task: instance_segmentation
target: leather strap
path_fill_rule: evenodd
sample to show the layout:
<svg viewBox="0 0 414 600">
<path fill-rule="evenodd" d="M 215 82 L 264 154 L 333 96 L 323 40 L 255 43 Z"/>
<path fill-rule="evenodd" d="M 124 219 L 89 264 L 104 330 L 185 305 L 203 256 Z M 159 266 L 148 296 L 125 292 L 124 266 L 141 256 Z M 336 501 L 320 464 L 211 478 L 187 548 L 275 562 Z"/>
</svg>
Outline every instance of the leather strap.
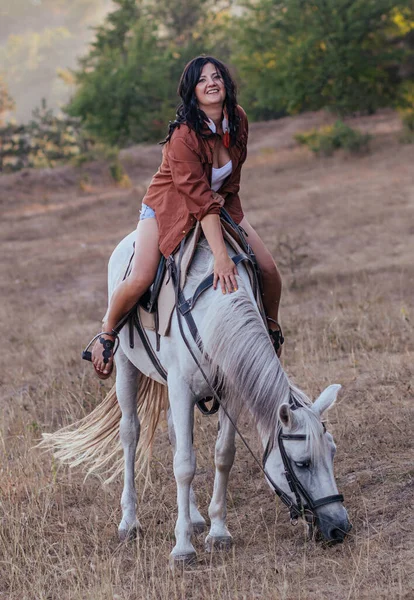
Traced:
<svg viewBox="0 0 414 600">
<path fill-rule="evenodd" d="M 344 502 L 344 496 L 341 494 L 336 494 L 338 495 L 333 495 L 324 497 L 320 499 L 312 501 L 312 509 L 320 507 L 330 503 L 340 502 Z"/>
<path fill-rule="evenodd" d="M 142 326 L 139 315 L 139 311 L 135 310 L 135 311 L 132 317 L 134 321 L 134 325 L 137 331 L 143 345 L 148 355 L 157 371 L 166 382 L 167 380 L 167 373 L 161 364 L 153 349 L 145 331 L 145 330 Z"/>
<path fill-rule="evenodd" d="M 220 405 L 216 398 L 211 398 L 212 401 L 213 399 L 213 404 L 210 409 L 207 407 L 206 402 L 211 400 L 210 399 L 210 398 L 200 400 L 196 402 L 197 406 L 202 414 L 205 416 L 210 416 L 218 412 Z"/>
<path fill-rule="evenodd" d="M 230 215 L 223 206 L 220 211 L 220 218 L 231 226 L 238 236 L 241 242 L 241 245 L 244 251 L 248 254 L 251 252 L 251 248 L 246 239 L 247 235 L 243 228 L 236 224 Z"/>
<path fill-rule="evenodd" d="M 192 297 L 187 300 L 180 301 L 178 307 L 181 313 L 187 318 L 186 316 L 194 307 L 197 301 L 202 294 L 213 285 L 214 275 L 210 274 L 199 284 L 194 293 Z M 232 257 L 233 262 L 237 266 L 240 262 L 244 261 L 249 262 L 254 266 L 254 262 L 250 255 L 244 254 L 239 254 Z"/>
</svg>

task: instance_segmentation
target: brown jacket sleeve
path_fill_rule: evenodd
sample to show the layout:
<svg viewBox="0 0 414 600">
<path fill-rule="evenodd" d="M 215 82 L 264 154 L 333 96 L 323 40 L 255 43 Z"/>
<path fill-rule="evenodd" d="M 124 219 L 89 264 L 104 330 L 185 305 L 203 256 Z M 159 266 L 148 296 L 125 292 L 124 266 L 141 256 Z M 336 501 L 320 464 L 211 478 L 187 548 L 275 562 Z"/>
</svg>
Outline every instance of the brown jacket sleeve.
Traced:
<svg viewBox="0 0 414 600">
<path fill-rule="evenodd" d="M 185 202 L 188 210 L 199 222 L 208 214 L 220 214 L 220 205 L 214 193 L 211 189 L 201 161 L 199 156 L 188 144 L 182 137 L 174 137 L 169 141 L 168 157 L 171 174 L 174 185 L 182 198 Z"/>
</svg>

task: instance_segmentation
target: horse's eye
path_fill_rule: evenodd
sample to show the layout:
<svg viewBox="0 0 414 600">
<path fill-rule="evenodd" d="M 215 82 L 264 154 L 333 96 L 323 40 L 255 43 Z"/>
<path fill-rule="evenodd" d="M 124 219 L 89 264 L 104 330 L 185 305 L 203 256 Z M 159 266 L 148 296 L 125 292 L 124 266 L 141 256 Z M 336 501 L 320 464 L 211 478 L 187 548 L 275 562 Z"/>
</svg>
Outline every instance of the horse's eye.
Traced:
<svg viewBox="0 0 414 600">
<path fill-rule="evenodd" d="M 303 462 L 295 462 L 295 464 L 298 468 L 302 468 L 305 469 L 310 467 L 311 462 L 309 461 L 305 461 Z"/>
</svg>

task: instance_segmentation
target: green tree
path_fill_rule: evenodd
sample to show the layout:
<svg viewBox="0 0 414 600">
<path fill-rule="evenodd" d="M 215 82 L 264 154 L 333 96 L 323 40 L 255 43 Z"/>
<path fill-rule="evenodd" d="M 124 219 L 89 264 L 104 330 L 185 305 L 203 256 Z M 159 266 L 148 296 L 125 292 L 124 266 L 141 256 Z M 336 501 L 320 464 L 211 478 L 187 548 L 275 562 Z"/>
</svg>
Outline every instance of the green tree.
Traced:
<svg viewBox="0 0 414 600">
<path fill-rule="evenodd" d="M 125 144 L 129 141 L 143 141 L 153 138 L 159 131 L 158 116 L 163 107 L 168 89 L 168 57 L 159 44 L 157 34 L 157 26 L 134 0 L 114 0 L 118 7 L 114 12 L 108 15 L 103 25 L 96 29 L 96 38 L 88 55 L 80 61 L 80 69 L 74 74 L 78 88 L 66 110 L 70 115 L 79 117 L 86 128 L 97 137 L 111 144 Z"/>
<path fill-rule="evenodd" d="M 66 109 L 70 115 L 79 117 L 88 131 L 108 143 L 120 145 L 165 137 L 168 121 L 174 118 L 178 99 L 176 92 L 179 77 L 185 64 L 197 54 L 220 50 L 221 56 L 229 54 L 229 44 L 224 33 L 229 19 L 227 8 L 222 6 L 216 8 L 213 0 L 191 0 L 191 12 L 182 0 L 151 2 L 128 0 L 115 0 L 116 9 L 107 16 L 103 24 L 96 29 L 96 37 L 88 54 L 80 60 L 75 76 L 77 91 Z"/>
<path fill-rule="evenodd" d="M 398 43 L 397 29 L 394 20 L 395 11 L 399 6 L 404 12 L 412 10 L 412 0 L 259 0 L 246 6 L 246 13 L 239 23 L 239 28 L 235 32 L 234 58 L 244 83 L 245 90 L 244 95 L 252 103 L 257 117 L 276 115 L 284 109 L 291 113 L 328 107 L 340 114 L 362 111 L 372 112 L 379 107 L 391 104 L 398 95 L 398 67 L 406 52 L 404 45 Z"/>
</svg>

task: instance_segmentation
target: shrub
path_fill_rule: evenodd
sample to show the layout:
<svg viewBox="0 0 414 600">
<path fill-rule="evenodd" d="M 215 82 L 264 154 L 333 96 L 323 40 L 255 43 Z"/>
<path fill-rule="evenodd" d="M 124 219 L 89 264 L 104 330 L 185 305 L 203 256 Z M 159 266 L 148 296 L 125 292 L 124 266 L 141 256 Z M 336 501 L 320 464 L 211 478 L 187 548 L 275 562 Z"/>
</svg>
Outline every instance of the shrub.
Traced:
<svg viewBox="0 0 414 600">
<path fill-rule="evenodd" d="M 110 161 L 108 160 L 116 161 L 118 157 L 119 152 L 119 148 L 116 146 L 111 146 L 107 144 L 100 142 L 93 142 L 90 140 L 87 150 L 83 152 L 72 158 L 71 162 L 75 166 L 81 166 L 87 162 L 96 161 Z"/>
<path fill-rule="evenodd" d="M 10 123 L 0 129 L 0 172 L 10 172 L 29 167 L 36 168 L 53 167 L 86 152 L 91 141 L 82 133 L 78 120 L 54 115 L 52 110 L 47 108 L 44 99 L 41 107 L 34 110 L 32 120 L 26 125 L 18 125 Z"/>
<path fill-rule="evenodd" d="M 131 182 L 129 176 L 126 174 L 122 165 L 118 160 L 109 166 L 109 170 L 111 175 L 113 179 L 119 186 L 123 188 L 127 188 L 131 187 Z"/>
<path fill-rule="evenodd" d="M 400 140 L 403 143 L 414 143 L 414 82 L 405 85 L 402 96 L 402 106 L 399 110 L 403 126 L 403 131 Z"/>
<path fill-rule="evenodd" d="M 367 150 L 370 136 L 352 128 L 339 120 L 332 126 L 326 126 L 319 129 L 296 134 L 295 138 L 299 143 L 308 146 L 316 155 L 330 156 L 336 150 L 341 148 L 350 153 L 359 153 Z"/>
<path fill-rule="evenodd" d="M 407 109 L 403 111 L 402 118 L 403 128 L 402 133 L 400 137 L 400 142 L 406 144 L 410 144 L 414 143 L 414 109 Z"/>
</svg>

